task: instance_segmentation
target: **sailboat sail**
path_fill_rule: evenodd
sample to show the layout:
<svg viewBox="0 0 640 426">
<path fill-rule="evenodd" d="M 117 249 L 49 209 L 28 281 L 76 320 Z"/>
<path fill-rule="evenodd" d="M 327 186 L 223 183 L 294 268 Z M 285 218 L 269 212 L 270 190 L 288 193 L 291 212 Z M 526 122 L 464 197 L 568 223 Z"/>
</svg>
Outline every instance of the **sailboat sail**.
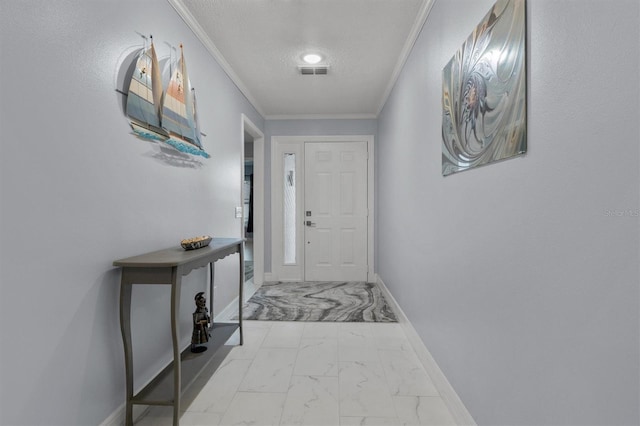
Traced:
<svg viewBox="0 0 640 426">
<path fill-rule="evenodd" d="M 184 55 L 181 44 L 181 54 L 176 68 L 172 75 L 168 86 L 165 93 L 162 113 L 163 119 L 162 124 L 164 129 L 168 131 L 170 136 L 166 142 L 180 151 L 209 158 L 208 154 L 202 150 L 202 146 L 199 136 L 199 132 L 195 118 L 195 106 L 193 94 L 190 88 L 190 82 L 188 77 Z"/>
<path fill-rule="evenodd" d="M 200 138 L 201 133 L 197 114 L 197 106 L 195 94 L 195 90 L 193 87 L 191 90 L 192 93 L 193 121 L 195 125 L 194 134 L 194 138 L 195 136 L 194 142 L 201 148 L 202 148 L 202 144 Z"/>
<path fill-rule="evenodd" d="M 162 86 L 158 62 L 152 39 L 150 47 L 142 50 L 136 62 L 136 66 L 130 82 L 129 91 L 127 98 L 127 114 L 132 120 L 131 124 L 134 130 L 138 132 L 148 130 L 155 132 L 161 130 L 161 116 L 160 112 L 162 95 Z"/>
<path fill-rule="evenodd" d="M 181 51 L 181 56 L 177 66 L 172 75 L 165 94 L 163 109 L 163 127 L 171 133 L 184 138 L 192 139 L 193 132 L 192 127 L 192 120 L 190 120 L 190 112 L 188 106 L 191 104 L 190 99 L 190 93 L 188 90 L 188 81 L 183 53 Z"/>
</svg>

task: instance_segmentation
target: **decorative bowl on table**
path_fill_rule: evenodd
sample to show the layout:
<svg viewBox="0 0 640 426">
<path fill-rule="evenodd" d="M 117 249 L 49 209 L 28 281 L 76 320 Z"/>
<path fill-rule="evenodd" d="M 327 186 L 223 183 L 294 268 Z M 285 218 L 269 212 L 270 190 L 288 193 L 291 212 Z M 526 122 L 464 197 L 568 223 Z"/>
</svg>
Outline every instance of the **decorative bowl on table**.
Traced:
<svg viewBox="0 0 640 426">
<path fill-rule="evenodd" d="M 202 236 L 186 239 L 181 240 L 181 245 L 183 249 L 188 250 L 192 250 L 202 248 L 208 246 L 212 240 L 212 237 L 208 236 Z"/>
</svg>

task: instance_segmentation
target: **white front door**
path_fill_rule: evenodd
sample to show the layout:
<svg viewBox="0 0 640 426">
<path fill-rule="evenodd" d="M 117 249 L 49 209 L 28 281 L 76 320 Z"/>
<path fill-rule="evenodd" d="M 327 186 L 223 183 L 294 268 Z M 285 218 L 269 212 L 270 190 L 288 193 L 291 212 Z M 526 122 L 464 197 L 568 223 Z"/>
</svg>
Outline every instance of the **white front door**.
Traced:
<svg viewBox="0 0 640 426">
<path fill-rule="evenodd" d="M 366 142 L 305 142 L 304 202 L 304 237 L 305 281 L 367 281 L 368 237 L 368 158 Z"/>
</svg>

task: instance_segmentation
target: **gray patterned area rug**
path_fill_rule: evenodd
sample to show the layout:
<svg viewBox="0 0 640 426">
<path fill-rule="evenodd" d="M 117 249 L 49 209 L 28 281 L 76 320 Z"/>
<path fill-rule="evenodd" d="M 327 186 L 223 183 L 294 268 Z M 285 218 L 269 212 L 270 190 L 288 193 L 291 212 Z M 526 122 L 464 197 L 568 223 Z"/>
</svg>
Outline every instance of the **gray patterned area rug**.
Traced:
<svg viewBox="0 0 640 426">
<path fill-rule="evenodd" d="M 279 282 L 263 284 L 243 307 L 243 319 L 252 320 L 292 321 L 363 322 L 397 322 L 396 316 L 376 284 L 361 282 Z"/>
<path fill-rule="evenodd" d="M 245 281 L 247 281 L 254 277 L 254 262 L 252 261 L 245 261 L 244 263 L 244 267 Z"/>
</svg>

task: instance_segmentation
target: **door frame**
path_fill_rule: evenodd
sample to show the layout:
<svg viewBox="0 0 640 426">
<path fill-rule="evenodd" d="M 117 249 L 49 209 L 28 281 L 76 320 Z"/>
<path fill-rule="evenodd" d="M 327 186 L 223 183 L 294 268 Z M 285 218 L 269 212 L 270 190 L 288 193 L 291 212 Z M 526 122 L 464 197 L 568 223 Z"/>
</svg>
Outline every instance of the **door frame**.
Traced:
<svg viewBox="0 0 640 426">
<path fill-rule="evenodd" d="M 241 114 L 241 186 L 239 206 L 244 206 L 244 176 L 245 170 L 244 161 L 245 157 L 244 146 L 245 131 L 254 139 L 253 144 L 253 185 L 254 189 L 253 200 L 253 238 L 254 284 L 259 287 L 264 281 L 264 250 L 265 246 L 264 239 L 264 228 L 265 230 L 264 218 L 264 134 L 245 114 Z M 244 237 L 244 208 L 241 208 L 242 212 L 242 216 L 240 222 L 240 235 Z"/>
<path fill-rule="evenodd" d="M 282 202 L 283 194 L 282 187 L 283 178 L 280 173 L 282 169 L 282 155 L 287 147 L 299 155 L 304 155 L 304 143 L 309 142 L 324 142 L 328 143 L 351 142 L 366 142 L 368 154 L 367 163 L 367 202 L 368 206 L 367 231 L 367 282 L 375 282 L 375 276 L 374 254 L 375 248 L 374 238 L 375 220 L 375 202 L 374 198 L 375 190 L 375 153 L 374 135 L 332 135 L 328 136 L 271 136 L 271 245 L 272 251 L 271 280 L 278 281 L 304 281 L 304 229 L 303 225 L 304 195 L 304 157 L 296 161 L 301 167 L 298 173 L 297 186 L 302 188 L 299 192 L 301 196 L 298 202 L 298 223 L 302 232 L 297 233 L 296 244 L 299 250 L 296 265 L 284 265 L 284 259 L 283 230 L 282 221 L 283 213 Z"/>
</svg>

